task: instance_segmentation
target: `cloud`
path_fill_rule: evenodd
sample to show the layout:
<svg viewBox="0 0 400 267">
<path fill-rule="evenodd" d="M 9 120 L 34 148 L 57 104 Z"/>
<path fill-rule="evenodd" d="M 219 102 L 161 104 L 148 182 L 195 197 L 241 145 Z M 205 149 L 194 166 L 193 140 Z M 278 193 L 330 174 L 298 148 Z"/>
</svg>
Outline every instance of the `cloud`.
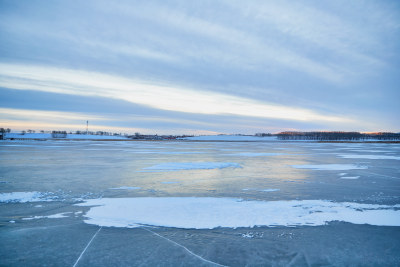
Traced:
<svg viewBox="0 0 400 267">
<path fill-rule="evenodd" d="M 82 99 L 111 99 L 133 103 L 141 110 L 146 106 L 148 118 L 160 118 L 158 126 L 169 123 L 171 129 L 179 124 L 176 120 L 200 127 L 196 120 L 204 122 L 203 127 L 217 128 L 209 122 L 220 125 L 218 130 L 231 130 L 235 122 L 250 129 L 266 125 L 271 128 L 330 129 L 334 127 L 339 130 L 358 127 L 395 129 L 398 111 L 400 46 L 400 5 L 394 1 L 359 1 L 355 3 L 342 0 L 322 4 L 318 1 L 224 1 L 183 2 L 178 0 L 164 1 L 120 1 L 111 3 L 101 0 L 80 2 L 72 0 L 66 2 L 30 3 L 6 2 L 0 4 L 0 32 L 1 36 L 0 53 L 0 85 L 10 88 L 70 95 Z M 92 112 L 76 105 L 68 111 Z M 38 110 L 44 100 L 36 98 Z M 25 108 L 15 99 L 16 108 Z M 46 109 L 61 110 L 54 105 Z M 6 102 L 5 107 L 14 107 Z M 110 106 L 107 112 L 114 113 Z"/>
<path fill-rule="evenodd" d="M 182 88 L 175 86 L 133 80 L 121 77 L 92 72 L 36 66 L 9 64 L 0 64 L 0 86 L 16 89 L 34 90 L 67 94 L 89 96 L 87 95 L 116 98 L 162 110 L 201 114 L 231 115 L 291 120 L 298 121 L 312 121 L 341 122 L 346 123 L 352 121 L 347 118 L 320 114 L 311 110 L 266 103 L 256 100 L 208 91 L 196 91 L 192 89 Z"/>
</svg>

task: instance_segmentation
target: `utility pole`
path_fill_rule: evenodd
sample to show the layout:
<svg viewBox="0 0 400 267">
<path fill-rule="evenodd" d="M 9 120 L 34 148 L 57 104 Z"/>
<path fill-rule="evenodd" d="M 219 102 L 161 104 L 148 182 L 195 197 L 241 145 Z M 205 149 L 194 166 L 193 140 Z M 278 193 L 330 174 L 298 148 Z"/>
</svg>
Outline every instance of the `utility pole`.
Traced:
<svg viewBox="0 0 400 267">
<path fill-rule="evenodd" d="M 87 121 L 86 134 L 87 136 L 88 134 L 88 119 Z"/>
</svg>

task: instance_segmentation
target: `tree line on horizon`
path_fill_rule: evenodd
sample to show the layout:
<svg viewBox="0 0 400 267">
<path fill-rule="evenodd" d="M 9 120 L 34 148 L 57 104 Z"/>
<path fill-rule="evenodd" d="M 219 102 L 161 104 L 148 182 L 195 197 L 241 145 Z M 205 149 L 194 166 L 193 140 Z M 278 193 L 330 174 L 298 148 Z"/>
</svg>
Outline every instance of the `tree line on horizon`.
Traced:
<svg viewBox="0 0 400 267">
<path fill-rule="evenodd" d="M 366 140 L 370 139 L 385 140 L 400 140 L 400 133 L 387 132 L 365 133 L 355 132 L 333 131 L 323 131 L 325 132 L 319 131 L 303 132 L 295 131 L 287 131 L 276 134 L 277 138 L 281 140 L 318 140 L 322 141 L 349 140 L 349 141 L 354 140 Z"/>
</svg>

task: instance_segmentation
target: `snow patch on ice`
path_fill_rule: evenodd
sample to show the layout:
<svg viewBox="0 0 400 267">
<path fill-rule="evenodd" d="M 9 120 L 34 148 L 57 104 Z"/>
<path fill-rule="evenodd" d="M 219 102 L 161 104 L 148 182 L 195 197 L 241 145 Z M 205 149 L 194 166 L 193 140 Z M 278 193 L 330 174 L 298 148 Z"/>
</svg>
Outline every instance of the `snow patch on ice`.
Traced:
<svg viewBox="0 0 400 267">
<path fill-rule="evenodd" d="M 49 196 L 49 193 L 43 193 L 35 191 L 31 191 L 33 192 L 18 192 L 4 193 L 0 193 L 0 202 L 4 202 L 8 203 L 12 202 L 17 203 L 35 202 L 46 201 L 55 201 L 53 200 L 58 197 L 53 196 Z"/>
<path fill-rule="evenodd" d="M 383 155 L 370 155 L 352 154 L 340 154 L 339 157 L 349 159 L 385 159 L 400 160 L 400 158 L 399 156 Z"/>
<path fill-rule="evenodd" d="M 159 170 L 168 171 L 184 170 L 203 169 L 219 169 L 231 167 L 236 168 L 241 168 L 240 164 L 228 162 L 167 162 L 169 163 L 164 163 L 145 168 L 142 169 L 146 170 L 150 170 L 161 171 Z"/>
<path fill-rule="evenodd" d="M 249 188 L 245 188 L 241 190 L 246 191 L 252 191 L 267 192 L 273 192 L 281 190 L 279 189 L 275 189 L 271 188 L 267 189 L 259 189 Z"/>
<path fill-rule="evenodd" d="M 73 212 L 63 212 L 65 213 L 60 213 L 51 215 L 43 216 L 36 216 L 24 218 L 21 219 L 24 220 L 31 220 L 47 218 L 52 219 L 64 218 L 69 217 L 65 214 L 69 214 Z"/>
<path fill-rule="evenodd" d="M 318 164 L 314 165 L 290 165 L 294 168 L 301 169 L 323 170 L 343 170 L 362 169 L 366 169 L 369 167 L 365 166 L 361 166 L 353 164 Z"/>
<path fill-rule="evenodd" d="M 228 228 L 263 226 L 298 226 L 303 225 L 314 226 L 323 225 L 332 221 L 342 221 L 357 224 L 366 224 L 382 226 L 400 226 L 400 209 L 400 205 L 389 206 L 385 205 L 364 204 L 345 202 L 334 202 L 323 200 L 279 201 L 245 201 L 241 199 L 205 197 L 201 198 L 189 197 L 144 197 L 140 198 L 112 198 L 92 199 L 76 205 L 81 206 L 92 206 L 86 214 L 85 223 L 109 227 L 122 227 L 133 228 L 145 225 L 182 228 L 209 229 L 220 227 L 230 227 Z"/>
<path fill-rule="evenodd" d="M 342 179 L 346 179 L 353 180 L 358 179 L 361 177 L 359 176 L 343 176 L 339 178 Z"/>
<path fill-rule="evenodd" d="M 247 232 L 240 235 L 244 238 L 261 238 L 265 235 L 264 234 L 263 232 L 258 233 L 260 232 Z"/>
</svg>

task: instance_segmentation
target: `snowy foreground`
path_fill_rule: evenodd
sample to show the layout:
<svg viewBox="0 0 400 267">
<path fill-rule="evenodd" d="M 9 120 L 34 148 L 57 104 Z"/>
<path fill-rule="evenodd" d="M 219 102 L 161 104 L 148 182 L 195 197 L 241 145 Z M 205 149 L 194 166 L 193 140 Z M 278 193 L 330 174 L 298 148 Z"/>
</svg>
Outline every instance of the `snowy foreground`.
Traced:
<svg viewBox="0 0 400 267">
<path fill-rule="evenodd" d="M 288 142 L 181 142 L 118 142 L 96 141 L 75 142 L 14 140 L 0 142 L 0 214 L 1 226 L 0 266 L 34 265 L 77 266 L 247 266 L 305 266 L 315 265 L 338 266 L 400 266 L 400 232 L 400 144 Z"/>
</svg>

